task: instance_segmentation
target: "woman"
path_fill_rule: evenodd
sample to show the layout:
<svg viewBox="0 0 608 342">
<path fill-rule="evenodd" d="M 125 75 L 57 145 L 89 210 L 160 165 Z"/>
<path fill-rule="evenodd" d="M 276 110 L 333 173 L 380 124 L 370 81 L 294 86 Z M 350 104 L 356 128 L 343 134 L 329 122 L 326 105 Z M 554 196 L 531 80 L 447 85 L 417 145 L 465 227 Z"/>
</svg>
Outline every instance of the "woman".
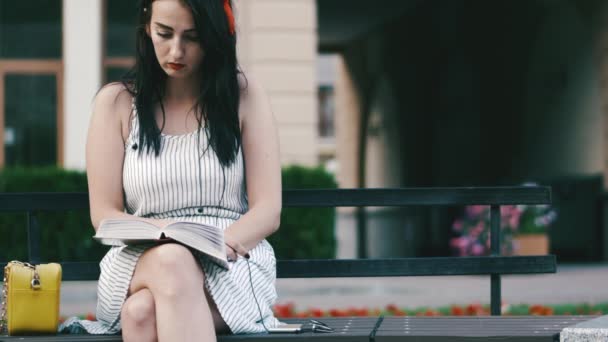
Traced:
<svg viewBox="0 0 608 342">
<path fill-rule="evenodd" d="M 160 227 L 172 221 L 193 221 L 217 226 L 224 230 L 231 270 L 225 270 L 179 244 L 165 243 L 152 246 L 113 247 L 101 261 L 96 322 L 69 319 L 59 329 L 63 331 L 107 334 L 122 331 L 124 341 L 215 341 L 217 333 L 245 333 L 262 332 L 279 324 L 271 310 L 276 297 L 274 252 L 265 238 L 278 229 L 281 207 L 281 182 L 278 141 L 274 120 L 264 91 L 251 79 L 247 80 L 237 67 L 234 21 L 229 0 L 144 0 L 140 2 L 136 65 L 123 82 L 106 85 L 96 96 L 87 139 L 87 167 L 92 223 L 96 230 L 102 219 L 139 216 Z"/>
</svg>

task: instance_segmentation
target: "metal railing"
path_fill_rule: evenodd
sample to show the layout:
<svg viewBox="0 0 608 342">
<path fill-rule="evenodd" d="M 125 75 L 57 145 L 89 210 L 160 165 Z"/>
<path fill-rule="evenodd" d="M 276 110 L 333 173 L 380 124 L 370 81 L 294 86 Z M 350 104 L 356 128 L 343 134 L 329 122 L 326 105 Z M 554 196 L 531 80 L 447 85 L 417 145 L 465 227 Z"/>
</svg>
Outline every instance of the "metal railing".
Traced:
<svg viewBox="0 0 608 342">
<path fill-rule="evenodd" d="M 283 190 L 283 207 L 350 207 L 383 206 L 399 207 L 410 206 L 471 205 L 490 205 L 491 239 L 491 256 L 372 259 L 310 260 L 278 260 L 277 265 L 277 278 L 362 277 L 468 275 L 491 275 L 491 315 L 500 315 L 501 293 L 501 274 L 556 273 L 556 259 L 554 255 L 536 256 L 500 256 L 500 206 L 516 204 L 537 205 L 551 203 L 551 190 L 547 187 L 456 187 L 452 188 L 352 189 Z M 0 212 L 27 212 L 28 249 L 30 262 L 40 263 L 40 226 L 35 213 L 42 211 L 62 211 L 89 208 L 88 193 L 2 193 L 0 197 Z M 63 262 L 63 280 L 97 280 L 99 275 L 99 262 Z"/>
</svg>

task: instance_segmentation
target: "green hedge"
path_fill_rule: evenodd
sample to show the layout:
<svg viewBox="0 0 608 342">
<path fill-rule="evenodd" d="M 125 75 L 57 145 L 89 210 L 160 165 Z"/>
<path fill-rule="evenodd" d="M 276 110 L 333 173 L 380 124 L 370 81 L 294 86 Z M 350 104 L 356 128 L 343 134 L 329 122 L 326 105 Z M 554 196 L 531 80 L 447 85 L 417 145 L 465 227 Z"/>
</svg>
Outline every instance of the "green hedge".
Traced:
<svg viewBox="0 0 608 342">
<path fill-rule="evenodd" d="M 277 253 L 277 258 L 318 258 L 333 257 L 335 253 L 334 224 L 334 210 L 306 209 L 284 209 L 281 217 L 282 221 L 281 229 L 270 239 Z M 42 260 L 80 261 L 100 260 L 108 249 L 91 238 L 94 233 L 88 211 L 53 212 L 38 213 L 42 239 L 41 244 Z M 0 192 L 87 192 L 87 181 L 85 172 L 69 171 L 54 168 L 6 168 L 0 171 Z M 6 261 L 15 259 L 27 260 L 27 248 L 26 217 L 25 213 L 1 213 L 0 221 L 0 260 Z M 283 170 L 283 188 L 309 188 L 316 187 L 327 188 L 336 186 L 332 176 L 323 170 L 298 167 L 290 167 Z"/>
<path fill-rule="evenodd" d="M 281 224 L 279 230 L 268 239 L 275 250 L 278 259 L 300 259 L 335 258 L 335 208 L 283 208 L 281 216 Z M 297 166 L 283 168 L 282 175 L 282 183 L 283 189 L 337 188 L 337 184 L 333 176 L 321 168 L 306 168 Z"/>
<path fill-rule="evenodd" d="M 66 212 L 42 212 L 38 213 L 41 236 L 41 256 L 43 260 L 79 261 L 100 260 L 109 247 L 99 244 L 91 238 L 94 233 L 88 211 L 79 210 Z M 61 170 L 56 168 L 5 168 L 0 173 L 0 192 L 87 192 L 87 182 L 86 175 L 82 172 Z M 22 260 L 27 260 L 27 245 L 26 218 L 25 213 L 8 214 L 2 213 L 0 217 L 0 247 L 0 260 L 6 261 L 15 259 Z"/>
</svg>

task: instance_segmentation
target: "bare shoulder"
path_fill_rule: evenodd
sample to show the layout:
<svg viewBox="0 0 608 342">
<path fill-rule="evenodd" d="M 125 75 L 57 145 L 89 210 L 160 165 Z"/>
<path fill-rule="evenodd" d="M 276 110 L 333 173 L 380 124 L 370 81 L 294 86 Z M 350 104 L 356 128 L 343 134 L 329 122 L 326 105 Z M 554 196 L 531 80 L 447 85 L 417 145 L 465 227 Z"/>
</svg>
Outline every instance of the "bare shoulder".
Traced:
<svg viewBox="0 0 608 342">
<path fill-rule="evenodd" d="M 105 106 L 114 107 L 118 107 L 123 106 L 128 102 L 130 108 L 130 102 L 132 98 L 129 92 L 125 86 L 121 83 L 116 82 L 112 82 L 103 86 L 98 92 L 95 97 L 95 102 L 101 104 Z"/>
<path fill-rule="evenodd" d="M 250 74 L 246 75 L 239 72 L 238 77 L 239 86 L 241 91 L 241 101 L 245 100 L 249 100 L 257 95 L 261 92 L 265 92 L 262 86 L 256 77 Z"/>
<path fill-rule="evenodd" d="M 103 86 L 95 96 L 93 114 L 95 116 L 101 116 L 105 120 L 109 120 L 120 125 L 123 138 L 128 136 L 130 120 L 132 113 L 132 101 L 133 97 L 126 87 L 122 83 L 114 82 Z"/>
<path fill-rule="evenodd" d="M 257 80 L 255 76 L 239 74 L 239 85 L 241 90 L 240 95 L 240 104 L 239 115 L 241 123 L 245 122 L 260 115 L 264 115 L 270 112 L 262 109 L 269 109 L 269 101 L 267 93 L 262 84 Z"/>
</svg>

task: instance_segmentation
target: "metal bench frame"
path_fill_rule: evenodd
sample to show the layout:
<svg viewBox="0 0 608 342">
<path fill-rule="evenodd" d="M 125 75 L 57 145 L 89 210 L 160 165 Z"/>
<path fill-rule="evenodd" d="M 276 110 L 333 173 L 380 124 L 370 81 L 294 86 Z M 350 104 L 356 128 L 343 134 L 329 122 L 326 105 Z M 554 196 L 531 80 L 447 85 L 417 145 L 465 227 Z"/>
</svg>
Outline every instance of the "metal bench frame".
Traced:
<svg viewBox="0 0 608 342">
<path fill-rule="evenodd" d="M 376 189 L 339 189 L 283 190 L 283 207 L 358 207 L 373 206 L 394 207 L 417 206 L 445 206 L 486 205 L 490 206 L 491 237 L 491 255 L 478 257 L 442 257 L 374 259 L 324 260 L 277 260 L 277 278 L 367 277 L 424 276 L 467 275 L 490 275 L 491 287 L 491 314 L 499 317 L 501 313 L 501 275 L 508 274 L 556 273 L 556 259 L 554 255 L 536 256 L 500 256 L 500 206 L 517 204 L 538 205 L 551 203 L 551 188 L 541 187 L 468 187 Z M 2 193 L 0 197 L 0 212 L 25 212 L 27 216 L 29 262 L 40 263 L 40 225 L 37 218 L 37 212 L 48 211 L 84 210 L 89 209 L 88 193 Z M 97 280 L 99 276 L 99 268 L 98 262 L 62 262 L 64 280 Z M 0 267 L 4 266 L 6 262 L 1 262 Z"/>
</svg>

